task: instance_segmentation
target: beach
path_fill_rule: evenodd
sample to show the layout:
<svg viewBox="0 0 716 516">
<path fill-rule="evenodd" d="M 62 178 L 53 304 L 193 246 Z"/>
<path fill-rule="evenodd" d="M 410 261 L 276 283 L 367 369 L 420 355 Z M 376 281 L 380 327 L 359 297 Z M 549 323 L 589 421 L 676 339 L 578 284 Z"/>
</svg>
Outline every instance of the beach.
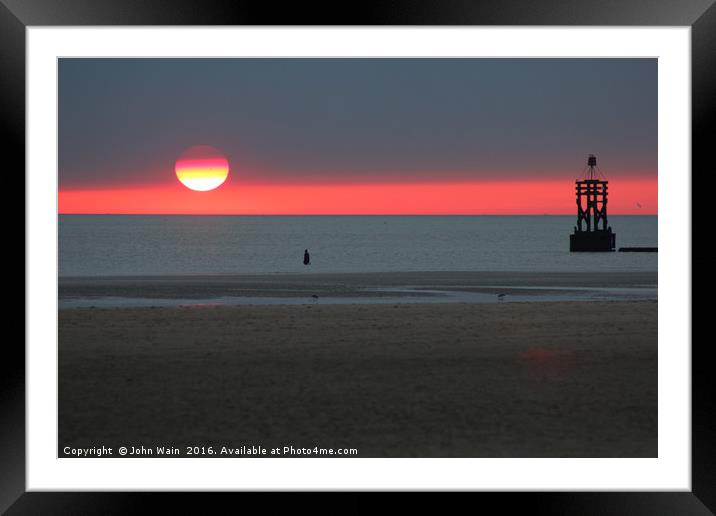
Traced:
<svg viewBox="0 0 716 516">
<path fill-rule="evenodd" d="M 202 446 L 238 448 L 242 446 L 357 449 L 357 457 L 657 457 L 657 299 L 470 303 L 329 303 L 325 296 L 357 295 L 366 286 L 458 289 L 492 289 L 492 295 L 505 287 L 622 288 L 656 284 L 656 273 L 613 275 L 506 274 L 480 277 L 445 273 L 438 275 L 347 277 L 280 276 L 215 278 L 213 291 L 207 278 L 141 278 L 65 279 L 60 281 L 60 299 L 90 295 L 169 296 L 206 298 L 219 293 L 269 295 L 275 288 L 301 296 L 318 295 L 302 304 L 238 305 L 125 306 L 59 309 L 59 457 L 64 447 L 131 446 Z"/>
<path fill-rule="evenodd" d="M 59 281 L 59 307 L 143 306 L 220 304 L 292 304 L 318 301 L 331 303 L 424 302 L 495 302 L 501 293 L 504 300 L 555 300 L 632 299 L 657 298 L 657 272 L 610 272 L 606 273 L 562 272 L 431 272 L 281 274 L 212 274 L 145 276 L 61 277 Z"/>
</svg>

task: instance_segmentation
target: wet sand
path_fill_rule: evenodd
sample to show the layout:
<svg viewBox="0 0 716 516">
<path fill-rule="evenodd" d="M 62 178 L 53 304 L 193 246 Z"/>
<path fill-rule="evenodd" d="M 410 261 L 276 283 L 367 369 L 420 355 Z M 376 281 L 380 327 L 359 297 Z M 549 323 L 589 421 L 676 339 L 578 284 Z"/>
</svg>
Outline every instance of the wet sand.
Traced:
<svg viewBox="0 0 716 516">
<path fill-rule="evenodd" d="M 59 448 L 103 446 L 229 446 L 358 448 L 358 457 L 655 457 L 657 453 L 657 301 L 595 301 L 563 303 L 328 305 L 83 309 L 59 310 Z M 177 287 L 165 278 L 128 284 L 125 277 L 122 288 L 155 289 L 154 295 Z M 630 274 L 610 279 L 620 284 L 643 284 L 651 278 Z M 466 276 L 456 273 L 428 279 L 465 285 Z M 526 281 L 513 273 L 485 279 L 501 284 Z M 604 281 L 583 274 L 568 281 L 561 275 L 562 284 L 593 281 L 603 286 Z M 551 286 L 560 278 L 532 274 L 531 281 Z M 91 282 L 61 283 L 59 290 L 86 289 Z M 189 289 L 226 288 L 219 280 L 208 288 L 204 277 Z M 400 284 L 421 284 L 419 275 L 398 278 Z M 353 285 L 345 275 L 325 283 Z M 281 279 L 294 287 L 305 280 L 286 276 Z M 243 289 L 249 280 L 240 277 L 236 281 Z M 265 288 L 255 276 L 250 284 Z M 476 282 L 480 273 L 468 274 Z"/>
<path fill-rule="evenodd" d="M 65 277 L 59 278 L 59 299 L 65 299 L 113 296 L 130 298 L 201 299 L 230 296 L 273 297 L 367 297 L 394 296 L 396 292 L 387 292 L 383 289 L 408 289 L 498 293 L 542 294 L 559 292 L 565 289 L 587 289 L 600 288 L 609 289 L 651 287 L 657 287 L 657 272 L 553 273 L 499 272 L 392 272 L 391 273 L 299 274 L 163 276 Z M 405 296 L 415 295 L 406 291 Z M 539 291 L 531 290 L 538 286 Z"/>
</svg>

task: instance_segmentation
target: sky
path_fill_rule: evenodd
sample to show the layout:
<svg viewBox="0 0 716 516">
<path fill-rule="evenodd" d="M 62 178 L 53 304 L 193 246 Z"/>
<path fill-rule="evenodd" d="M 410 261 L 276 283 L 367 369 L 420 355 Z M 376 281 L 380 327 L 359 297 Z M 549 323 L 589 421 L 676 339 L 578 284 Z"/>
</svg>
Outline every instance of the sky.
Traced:
<svg viewBox="0 0 716 516">
<path fill-rule="evenodd" d="M 59 59 L 58 104 L 59 150 L 58 154 L 59 213 L 334 214 L 575 214 L 574 180 L 583 176 L 588 154 L 596 154 L 601 173 L 609 182 L 611 214 L 657 214 L 657 59 L 74 59 Z M 226 182 L 212 191 L 193 191 L 176 178 L 175 163 L 189 148 L 201 145 L 217 148 L 230 167 Z"/>
</svg>

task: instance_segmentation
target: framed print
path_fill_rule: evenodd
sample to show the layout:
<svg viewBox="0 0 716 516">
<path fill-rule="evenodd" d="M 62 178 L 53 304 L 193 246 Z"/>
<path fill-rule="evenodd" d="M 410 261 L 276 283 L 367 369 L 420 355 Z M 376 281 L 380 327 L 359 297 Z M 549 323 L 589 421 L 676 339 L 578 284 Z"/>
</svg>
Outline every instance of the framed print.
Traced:
<svg viewBox="0 0 716 516">
<path fill-rule="evenodd" d="M 498 11 L 488 3 L 396 4 L 342 19 L 329 11 L 268 13 L 246 4 L 159 7 L 111 1 L 58 8 L 53 2 L 5 2 L 2 11 L 4 124 L 11 153 L 26 171 L 25 346 L 16 345 L 3 394 L 3 412 L 9 415 L 3 451 L 3 507 L 10 514 L 50 512 L 58 505 L 75 514 L 134 507 L 146 491 L 477 491 L 511 507 L 539 504 L 547 512 L 709 513 L 715 507 L 711 385 L 702 344 L 691 340 L 691 169 L 703 166 L 713 108 L 716 9 L 706 1 L 643 9 L 623 3 L 617 13 L 592 2 L 547 2 L 528 13 L 509 1 Z"/>
</svg>

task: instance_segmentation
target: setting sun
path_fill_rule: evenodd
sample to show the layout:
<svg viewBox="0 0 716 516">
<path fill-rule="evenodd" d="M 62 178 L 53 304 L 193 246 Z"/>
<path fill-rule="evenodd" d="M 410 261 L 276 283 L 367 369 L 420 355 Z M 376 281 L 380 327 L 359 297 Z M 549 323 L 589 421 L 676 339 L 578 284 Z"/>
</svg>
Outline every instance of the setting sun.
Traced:
<svg viewBox="0 0 716 516">
<path fill-rule="evenodd" d="M 178 180 L 189 189 L 197 191 L 209 191 L 215 189 L 224 183 L 228 176 L 229 168 L 227 159 L 216 149 L 210 146 L 200 145 L 191 147 L 182 153 L 175 163 L 175 170 Z"/>
</svg>

